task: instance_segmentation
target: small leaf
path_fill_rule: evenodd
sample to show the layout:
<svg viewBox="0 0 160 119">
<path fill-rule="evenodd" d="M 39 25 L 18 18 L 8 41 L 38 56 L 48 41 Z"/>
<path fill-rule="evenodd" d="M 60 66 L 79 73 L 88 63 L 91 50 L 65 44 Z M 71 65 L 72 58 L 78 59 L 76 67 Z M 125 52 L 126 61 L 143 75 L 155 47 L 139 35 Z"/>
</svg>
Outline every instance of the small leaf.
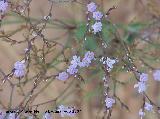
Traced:
<svg viewBox="0 0 160 119">
<path fill-rule="evenodd" d="M 77 39 L 78 40 L 82 40 L 83 39 L 86 32 L 86 25 L 84 24 L 80 24 L 79 26 L 78 24 L 76 31 L 75 30 L 75 35 Z"/>
<path fill-rule="evenodd" d="M 146 25 L 144 23 L 140 23 L 137 22 L 133 23 L 132 23 L 127 26 L 126 30 L 130 32 L 136 33 L 143 29 Z"/>
<path fill-rule="evenodd" d="M 96 41 L 97 40 L 92 37 L 88 36 L 87 36 L 85 41 L 84 42 L 84 43 L 86 50 L 91 50 L 92 51 L 96 50 L 98 45 Z"/>
<path fill-rule="evenodd" d="M 111 38 L 112 40 L 114 36 L 113 35 L 113 34 L 115 31 L 114 27 L 110 24 L 103 24 L 102 33 L 102 37 L 106 44 L 107 43 L 108 44 L 111 40 Z"/>
</svg>

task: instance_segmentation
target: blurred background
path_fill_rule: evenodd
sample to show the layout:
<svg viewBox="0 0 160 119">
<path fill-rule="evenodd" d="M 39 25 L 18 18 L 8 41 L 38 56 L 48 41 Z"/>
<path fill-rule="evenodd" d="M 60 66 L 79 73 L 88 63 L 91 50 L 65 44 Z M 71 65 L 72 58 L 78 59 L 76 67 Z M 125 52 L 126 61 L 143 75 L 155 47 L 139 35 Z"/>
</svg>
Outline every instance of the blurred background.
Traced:
<svg viewBox="0 0 160 119">
<path fill-rule="evenodd" d="M 32 103 L 32 105 L 37 104 L 51 100 L 55 98 L 62 93 L 68 86 L 71 83 L 70 87 L 59 100 L 57 105 L 62 104 L 68 106 L 75 106 L 81 110 L 83 110 L 73 117 L 64 117 L 64 119 L 102 119 L 104 115 L 104 104 L 103 91 L 101 87 L 103 83 L 100 78 L 100 77 L 89 71 L 85 71 L 83 74 L 86 83 L 81 83 L 73 78 L 70 78 L 66 83 L 57 80 L 51 81 L 43 91 L 43 87 L 49 82 L 45 82 L 38 87 L 36 91 L 37 92 L 42 89 L 41 93 L 40 93 Z M 118 7 L 112 11 L 108 18 L 113 24 L 124 24 L 126 25 L 133 22 L 139 22 L 146 23 L 160 18 L 160 0 L 97 0 L 96 2 L 104 13 L 108 11 L 108 9 L 114 6 Z M 123 109 L 119 103 L 114 107 L 112 115 L 112 119 L 139 119 L 138 112 L 142 104 L 142 97 L 137 94 L 134 88 L 135 81 L 132 73 L 128 72 L 121 72 L 117 74 L 111 74 L 116 75 L 116 79 L 124 82 L 128 82 L 128 84 L 124 86 L 118 86 L 117 93 L 121 100 L 127 104 L 130 110 Z M 51 19 L 60 20 L 72 26 L 74 22 L 75 23 L 85 21 L 86 14 L 86 0 L 80 0 L 77 2 L 54 2 L 52 12 L 51 10 L 52 15 Z M 14 63 L 24 57 L 25 51 L 24 49 L 27 47 L 27 43 L 17 44 L 11 45 L 11 43 L 0 40 L 0 68 L 7 74 L 11 72 Z M 55 26 L 51 26 L 44 30 L 43 33 L 47 39 L 54 39 L 59 38 L 56 41 L 65 45 L 67 43 L 71 43 L 70 40 L 74 39 L 70 33 L 65 29 L 58 28 Z M 32 0 L 30 7 L 30 18 L 40 19 L 47 15 L 50 7 L 50 2 L 47 0 Z M 3 20 L 3 24 L 0 30 L 5 32 L 10 33 L 16 29 L 23 28 L 20 26 L 26 23 L 14 17 L 8 13 Z M 4 83 L 0 88 L 0 101 L 1 105 L 8 106 L 10 100 L 11 88 L 9 83 Z M 159 87 L 160 83 L 152 81 L 152 77 L 150 74 L 150 81 L 149 85 L 150 89 L 148 93 L 157 104 L 160 104 Z M 23 96 L 21 94 L 20 88 L 16 87 L 13 94 L 12 105 L 13 108 L 17 106 L 23 100 Z M 25 40 L 28 30 L 22 29 L 24 30 L 20 30 L 15 34 L 10 37 L 17 41 Z M 145 33 L 150 33 L 152 34 L 149 40 L 153 41 L 157 38 L 157 34 L 153 34 L 158 32 L 157 28 L 153 27 L 140 32 Z M 65 48 L 64 52 L 65 56 L 69 59 L 73 54 L 76 54 L 76 50 L 77 44 L 72 44 L 73 50 L 70 48 Z M 62 51 L 62 47 L 55 47 L 54 51 L 49 55 L 47 56 L 46 60 L 49 62 L 57 55 Z M 51 109 L 55 106 L 54 102 L 43 105 L 36 108 L 41 112 L 41 116 L 45 110 Z M 49 75 L 56 73 L 60 70 L 61 71 L 67 67 L 67 65 L 63 63 L 58 65 L 59 70 L 52 68 L 46 73 Z M 147 50 L 148 55 L 159 57 L 160 55 L 159 50 L 155 48 L 156 49 Z M 144 119 L 160 119 L 159 114 L 155 113 L 149 113 Z M 137 38 L 137 44 L 133 48 L 143 49 L 147 43 L 143 41 L 139 42 Z M 160 67 L 159 60 L 153 59 L 150 63 L 153 67 L 158 68 Z M 23 88 L 24 92 L 28 92 L 33 85 L 33 82 L 30 82 Z M 136 64 L 141 67 L 139 68 L 145 69 L 141 60 L 136 60 Z M 31 77 L 39 71 L 33 67 L 30 71 Z M 23 5 L 25 1 L 17 0 L 12 1 L 15 5 L 18 4 Z M 39 37 L 39 41 L 35 43 L 37 47 L 42 47 L 42 43 Z M 53 116 L 56 119 L 62 118 L 57 114 Z M 147 72 L 151 74 L 152 70 L 148 68 Z M 16 79 L 12 78 L 13 83 L 18 81 Z M 4 76 L 0 75 L 1 79 Z M 142 54 L 136 54 L 140 56 Z M 93 74 L 91 76 L 88 74 Z"/>
</svg>

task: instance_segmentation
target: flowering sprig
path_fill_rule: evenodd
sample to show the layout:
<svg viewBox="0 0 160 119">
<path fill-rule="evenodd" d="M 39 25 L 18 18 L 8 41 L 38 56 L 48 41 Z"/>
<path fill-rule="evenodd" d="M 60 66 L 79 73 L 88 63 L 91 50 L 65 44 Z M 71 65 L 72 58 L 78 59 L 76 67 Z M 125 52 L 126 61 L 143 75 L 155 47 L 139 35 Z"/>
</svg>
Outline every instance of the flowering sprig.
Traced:
<svg viewBox="0 0 160 119">
<path fill-rule="evenodd" d="M 111 108 L 115 102 L 115 99 L 107 97 L 105 100 L 106 106 L 107 108 Z"/>
<path fill-rule="evenodd" d="M 103 100 L 105 104 L 103 103 L 106 108 L 108 119 L 111 117 L 112 110 L 117 103 L 116 102 L 120 102 L 122 106 L 128 108 L 125 103 L 122 102 L 116 93 L 116 83 L 120 84 L 115 75 L 113 68 L 116 70 L 122 65 L 127 69 L 133 73 L 135 77 L 137 82 L 133 87 L 138 88 L 138 92 L 143 98 L 143 104 L 139 112 L 140 117 L 143 118 L 147 112 L 156 111 L 153 109 L 159 109 L 159 106 L 150 99 L 146 92 L 148 85 L 148 74 L 144 73 L 141 73 L 137 66 L 135 65 L 134 61 L 136 58 L 132 56 L 132 51 L 133 47 L 131 47 L 124 42 L 119 33 L 117 29 L 112 33 L 114 37 L 109 45 L 112 46 L 106 50 L 102 48 L 98 48 L 103 52 L 92 51 L 94 52 L 89 51 L 85 53 L 84 58 L 77 55 L 74 55 L 68 66 L 65 71 L 57 73 L 58 75 L 53 74 L 47 75 L 51 72 L 47 70 L 53 67 L 56 71 L 60 71 L 55 62 L 56 61 L 66 63 L 68 64 L 68 59 L 65 55 L 66 48 L 65 43 L 59 43 L 59 40 L 48 39 L 44 32 L 50 24 L 63 29 L 67 29 L 67 32 L 63 35 L 55 39 L 58 39 L 62 37 L 67 36 L 68 31 L 71 35 L 73 30 L 77 29 L 77 26 L 68 24 L 58 19 L 52 17 L 52 10 L 53 4 L 52 0 L 49 0 L 51 7 L 50 7 L 47 15 L 41 17 L 41 19 L 37 19 L 31 18 L 30 13 L 30 6 L 31 0 L 24 1 L 25 6 L 14 4 L 5 0 L 0 0 L 0 10 L 3 14 L 7 11 L 8 7 L 8 2 L 11 6 L 11 12 L 13 12 L 15 17 L 22 18 L 27 23 L 21 26 L 12 33 L 8 33 L 4 31 L 1 32 L 1 38 L 3 38 L 3 41 L 11 43 L 11 45 L 19 45 L 22 43 L 26 43 L 27 47 L 25 50 L 24 57 L 22 61 L 17 61 L 14 66 L 10 73 L 6 74 L 0 68 L 0 72 L 7 83 L 9 83 L 11 87 L 11 94 L 8 108 L 2 103 L 3 108 L 10 109 L 14 107 L 12 105 L 15 88 L 16 87 L 20 93 L 18 94 L 24 98 L 20 102 L 15 109 L 16 110 L 22 109 L 25 110 L 29 108 L 34 107 L 38 108 L 40 106 L 54 102 L 57 104 L 57 101 L 64 93 L 51 100 L 37 104 L 32 104 L 40 93 L 45 90 L 52 81 L 56 78 L 60 80 L 65 81 L 71 76 L 75 76 L 75 78 L 80 78 L 79 69 L 84 68 L 84 69 L 90 66 L 94 59 L 98 59 L 99 54 L 107 58 L 102 58 L 100 62 L 96 60 L 98 63 L 93 66 L 97 69 L 99 69 L 105 74 L 104 79 L 104 85 L 103 85 L 105 97 Z M 104 18 L 104 14 L 99 10 L 97 5 L 93 2 L 90 2 L 87 6 L 87 27 L 88 27 L 83 38 L 81 39 L 88 40 L 86 37 L 92 35 L 99 43 L 105 39 L 101 36 L 102 26 L 102 19 Z M 48 60 L 48 54 L 57 48 L 58 45 L 62 50 L 59 55 L 54 58 L 50 63 Z M 24 35 L 25 39 L 21 41 L 16 40 L 10 36 L 15 35 L 17 31 L 21 31 L 25 29 L 28 33 Z M 151 68 L 153 71 L 153 79 L 160 82 L 160 73 L 159 69 Z M 127 38 L 132 40 L 132 35 L 136 34 L 140 35 L 133 28 L 127 27 L 129 34 Z M 25 87 L 28 82 L 33 82 L 33 87 L 26 93 L 23 87 Z M 30 76 L 30 73 L 33 66 L 36 72 L 35 76 Z M 69 112 L 73 110 L 72 109 L 60 106 L 61 111 L 65 109 Z M 74 116 L 65 112 L 61 112 L 61 116 Z M 23 79 L 18 81 L 18 83 L 13 81 L 12 79 L 14 75 L 18 79 Z M 42 41 L 42 48 L 38 48 L 37 45 L 38 41 Z M 50 119 L 51 117 L 47 112 L 43 118 Z M 56 59 L 61 55 L 64 59 L 60 61 Z M 109 9 L 106 15 L 109 15 L 110 11 L 116 7 L 114 7 Z M 12 115 L 6 115 L 11 118 L 16 118 L 14 114 Z M 117 57 L 117 59 L 108 58 L 113 56 Z M 112 86 L 109 82 L 113 82 L 113 93 L 112 90 Z M 116 42 L 118 47 L 111 44 Z M 76 88 L 82 87 L 77 83 Z M 116 24 L 114 24 L 113 27 L 117 28 Z M 42 87 L 41 91 L 36 90 Z M 90 28 L 93 30 L 91 35 Z M 68 86 L 72 87 L 73 83 Z M 77 49 L 71 48 L 73 51 Z M 37 118 L 34 114 L 33 118 Z M 41 84 L 45 85 L 43 88 Z M 104 28 L 109 26 L 105 25 Z M 80 43 L 76 46 L 79 47 Z M 91 20 L 93 20 L 93 25 L 91 21 Z M 147 43 L 151 43 L 148 40 Z M 111 53 L 107 52 L 111 50 Z M 64 92 L 68 89 L 67 87 Z M 72 1 L 77 3 L 77 1 Z M 114 76 L 111 74 L 114 73 Z M 104 40 L 108 40 L 108 38 Z M 115 65 L 117 62 L 117 66 Z M 146 64 L 146 62 L 145 65 L 150 66 Z M 19 114 L 17 117 L 19 118 Z"/>
<path fill-rule="evenodd" d="M 90 2 L 87 6 L 88 10 L 88 12 L 92 12 L 96 11 L 97 7 L 97 6 L 94 2 Z"/>
<path fill-rule="evenodd" d="M 74 75 L 78 73 L 78 69 L 84 67 L 88 67 L 91 63 L 94 58 L 94 52 L 88 51 L 85 53 L 83 60 L 82 58 L 82 61 L 80 61 L 80 57 L 75 55 L 76 56 L 73 56 L 71 61 L 71 65 L 68 67 L 66 72 L 63 72 L 59 73 L 57 77 L 56 76 L 57 79 L 65 81 L 66 80 L 70 77 L 68 76 Z"/>
<path fill-rule="evenodd" d="M 0 12 L 4 12 L 2 13 L 6 12 L 6 11 L 8 7 L 8 2 L 5 0 L 1 0 L 0 3 Z"/>
<path fill-rule="evenodd" d="M 97 5 L 93 2 L 92 2 L 87 5 L 88 11 L 89 12 L 92 14 L 92 18 L 95 20 L 96 20 L 94 24 L 91 26 L 93 30 L 94 35 L 95 34 L 101 31 L 102 31 L 102 25 L 101 20 L 103 16 L 103 15 L 100 11 L 96 11 L 97 7 Z M 88 19 L 90 19 L 89 17 Z"/>
<path fill-rule="evenodd" d="M 134 88 L 138 88 L 138 92 L 141 93 L 145 92 L 147 88 L 146 81 L 147 83 L 148 78 L 148 74 L 142 73 L 141 75 L 140 73 L 140 78 L 138 84 L 136 84 L 135 83 Z"/>
<path fill-rule="evenodd" d="M 106 69 L 110 72 L 113 68 L 113 65 L 118 62 L 118 59 L 112 59 L 108 57 L 106 58 L 107 57 L 103 57 L 100 59 L 100 63 L 101 61 L 104 66 L 105 64 Z"/>
<path fill-rule="evenodd" d="M 25 65 L 23 61 L 17 61 L 14 65 L 14 70 L 15 68 L 14 73 L 15 76 L 20 78 L 24 76 L 25 74 Z"/>
</svg>

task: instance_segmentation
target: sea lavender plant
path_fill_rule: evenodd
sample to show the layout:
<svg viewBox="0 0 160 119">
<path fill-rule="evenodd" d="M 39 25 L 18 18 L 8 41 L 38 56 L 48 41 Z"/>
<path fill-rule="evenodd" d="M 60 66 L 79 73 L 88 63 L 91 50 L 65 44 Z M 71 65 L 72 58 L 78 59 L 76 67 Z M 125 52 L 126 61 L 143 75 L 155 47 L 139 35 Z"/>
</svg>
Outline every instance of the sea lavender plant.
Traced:
<svg viewBox="0 0 160 119">
<path fill-rule="evenodd" d="M 6 66 L 9 70 L 2 67 L 10 59 L 14 54 L 10 53 L 7 57 L 6 61 L 1 61 L 2 66 L 0 66 L 0 75 L 2 82 L 0 93 L 2 93 L 0 100 L 0 105 L 3 110 L 17 112 L 15 113 L 7 113 L 0 115 L 0 119 L 22 119 L 20 118 L 36 119 L 40 118 L 47 119 L 53 119 L 53 115 L 57 116 L 56 114 L 40 112 L 41 114 L 32 112 L 31 110 L 39 110 L 46 107 L 57 111 L 55 111 L 59 116 L 68 118 L 78 116 L 83 118 L 82 115 L 86 110 L 78 111 L 75 113 L 75 108 L 61 105 L 63 103 L 75 105 L 82 109 L 86 109 L 86 107 L 92 111 L 92 118 L 104 118 L 111 119 L 114 114 L 118 112 L 113 110 L 116 108 L 116 110 L 126 109 L 130 113 L 132 113 L 132 108 L 129 102 L 134 99 L 140 106 L 134 106 L 137 110 L 136 116 L 141 118 L 141 119 L 148 115 L 148 113 L 157 114 L 157 118 L 160 118 L 159 116 L 160 108 L 158 99 L 159 95 L 159 88 L 160 74 L 159 66 L 158 65 L 160 61 L 159 56 L 159 17 L 159 13 L 157 14 L 151 12 L 147 13 L 154 2 L 145 4 L 141 1 L 138 3 L 143 4 L 144 10 L 148 10 L 144 15 L 151 15 L 149 18 L 142 22 L 129 21 L 133 16 L 126 20 L 129 23 L 127 24 L 120 19 L 116 22 L 111 20 L 117 17 L 116 13 L 112 15 L 114 9 L 117 13 L 123 8 L 119 5 L 118 9 L 114 6 L 108 8 L 103 6 L 104 0 L 97 4 L 96 2 L 88 1 L 66 0 L 49 0 L 44 3 L 48 5 L 43 12 L 43 7 L 38 7 L 37 1 L 33 0 L 25 0 L 21 1 L 11 0 L 0 0 L 0 9 L 1 15 L 0 28 L 0 40 L 3 53 L 8 51 L 8 45 L 5 47 L 6 44 L 10 44 L 12 49 L 19 49 L 15 54 L 19 57 L 15 57 L 11 59 L 19 59 L 14 63 Z M 84 13 L 84 21 L 77 21 L 71 17 L 67 19 L 62 19 L 56 16 L 63 11 L 57 12 L 56 8 L 62 10 L 60 2 L 76 8 L 75 10 L 69 10 L 77 14 L 78 8 L 82 8 Z M 121 81 L 121 75 L 125 74 L 130 75 L 132 80 L 125 79 L 125 75 Z M 33 9 L 40 8 L 41 13 L 34 15 Z M 92 110 L 86 106 L 86 102 L 97 108 Z M 7 29 L 4 25 L 13 25 L 17 26 L 15 28 Z M 23 111 L 27 112 L 29 110 L 30 114 L 26 115 Z M 64 18 L 66 18 L 68 10 L 64 10 L 66 15 Z M 150 80 L 150 75 L 151 75 L 154 80 Z M 55 34 L 55 30 L 59 30 L 57 34 Z M 94 100 L 92 101 L 86 101 L 85 99 Z M 82 6 L 77 8 L 76 4 Z M 45 97 L 44 99 L 40 99 L 41 96 Z M 73 102 L 72 97 L 76 98 Z M 153 90 L 154 94 L 149 92 Z M 125 18 L 128 15 L 124 16 L 120 16 Z M 51 30 L 53 34 L 49 34 Z M 47 91 L 47 95 L 43 93 Z M 23 47 L 24 50 L 19 50 Z M 102 114 L 98 112 L 105 112 Z M 134 90 L 135 87 L 138 91 Z M 160 11 L 154 9 L 151 10 Z M 150 5 L 146 7 L 145 5 Z"/>
</svg>

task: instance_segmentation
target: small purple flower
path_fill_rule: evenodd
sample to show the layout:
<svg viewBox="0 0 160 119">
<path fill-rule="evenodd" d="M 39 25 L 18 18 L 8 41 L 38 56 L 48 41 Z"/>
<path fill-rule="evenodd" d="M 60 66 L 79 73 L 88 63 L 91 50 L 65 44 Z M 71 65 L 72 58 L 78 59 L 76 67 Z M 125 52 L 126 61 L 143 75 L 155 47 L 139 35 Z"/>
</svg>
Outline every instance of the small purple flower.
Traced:
<svg viewBox="0 0 160 119">
<path fill-rule="evenodd" d="M 17 61 L 14 65 L 14 69 L 19 70 L 24 70 L 25 68 L 24 62 L 23 64 L 21 61 Z"/>
<path fill-rule="evenodd" d="M 140 76 L 140 81 L 142 82 L 146 82 L 148 79 L 148 74 L 144 73 L 143 72 Z"/>
<path fill-rule="evenodd" d="M 65 81 L 67 79 L 68 79 L 69 76 L 68 73 L 64 72 L 63 72 L 59 73 L 59 74 L 56 78 L 60 80 Z"/>
<path fill-rule="evenodd" d="M 93 12 L 97 9 L 97 5 L 93 2 L 90 2 L 87 6 L 89 12 Z"/>
<path fill-rule="evenodd" d="M 14 75 L 17 77 L 23 77 L 25 75 L 25 71 L 22 69 L 18 69 L 14 71 Z"/>
<path fill-rule="evenodd" d="M 107 97 L 105 100 L 106 106 L 107 108 L 111 108 L 115 102 L 115 99 Z"/>
<path fill-rule="evenodd" d="M 70 65 L 67 70 L 68 73 L 72 75 L 78 72 L 78 70 L 74 65 Z"/>
<path fill-rule="evenodd" d="M 111 71 L 111 68 L 112 70 L 114 63 L 115 65 L 116 61 L 117 60 L 113 59 L 107 57 L 107 61 L 106 59 L 103 63 L 105 63 L 107 67 L 107 70 L 110 71 Z"/>
<path fill-rule="evenodd" d="M 6 113 L 2 110 L 0 110 L 0 119 L 4 119 L 6 115 Z"/>
<path fill-rule="evenodd" d="M 100 22 L 95 22 L 94 26 L 93 24 L 92 27 L 94 34 L 96 34 L 96 33 L 101 31 L 102 29 L 102 23 Z"/>
<path fill-rule="evenodd" d="M 153 73 L 153 77 L 155 79 L 153 80 L 160 81 L 160 69 L 159 70 L 155 70 Z"/>
<path fill-rule="evenodd" d="M 145 107 L 144 105 L 145 110 L 150 111 L 154 110 L 153 109 L 153 106 L 150 104 L 146 102 L 145 103 Z"/>
<path fill-rule="evenodd" d="M 138 92 L 141 93 L 145 91 L 146 91 L 147 87 L 145 82 L 138 82 L 138 84 L 136 84 L 135 83 L 134 88 L 138 88 Z"/>
<path fill-rule="evenodd" d="M 85 54 L 84 58 L 89 60 L 93 60 L 94 58 L 94 52 L 89 51 L 88 50 Z"/>
<path fill-rule="evenodd" d="M 8 118 L 6 119 L 20 119 L 19 116 L 16 116 L 16 113 L 9 113 Z"/>
<path fill-rule="evenodd" d="M 85 54 L 84 58 L 82 60 L 79 64 L 80 67 L 88 67 L 90 64 L 92 59 L 93 61 L 94 57 L 94 52 L 89 51 L 88 50 Z"/>
<path fill-rule="evenodd" d="M 75 57 L 74 55 L 71 61 L 71 64 L 75 66 L 75 68 L 79 65 L 80 61 L 80 57 L 75 55 Z"/>
<path fill-rule="evenodd" d="M 14 75 L 17 77 L 23 77 L 25 74 L 25 64 L 23 62 L 25 61 L 17 61 L 14 65 L 14 70 L 15 68 Z"/>
<path fill-rule="evenodd" d="M 97 11 L 95 12 L 93 12 L 93 18 L 96 20 L 102 20 L 100 19 L 104 16 L 103 15 L 101 12 Z"/>
<path fill-rule="evenodd" d="M 79 66 L 82 67 L 88 67 L 90 64 L 91 62 L 92 61 L 86 58 L 84 58 L 83 57 L 82 62 L 79 63 Z"/>
<path fill-rule="evenodd" d="M 0 0 L 0 10 L 1 12 L 5 12 L 6 11 L 8 6 L 8 2 L 6 0 L 2 0 L 1 2 Z"/>
<path fill-rule="evenodd" d="M 141 119 L 145 116 L 145 112 L 141 109 L 139 111 L 139 115 L 141 118 Z"/>
</svg>

